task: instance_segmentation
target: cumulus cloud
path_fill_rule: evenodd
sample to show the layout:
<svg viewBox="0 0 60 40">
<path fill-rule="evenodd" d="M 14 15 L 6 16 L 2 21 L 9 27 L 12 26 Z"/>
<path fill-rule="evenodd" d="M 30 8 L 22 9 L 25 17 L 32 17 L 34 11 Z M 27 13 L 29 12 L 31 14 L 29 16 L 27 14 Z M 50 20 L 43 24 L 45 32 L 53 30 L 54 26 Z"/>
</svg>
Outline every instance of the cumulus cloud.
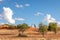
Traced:
<svg viewBox="0 0 60 40">
<path fill-rule="evenodd" d="M 3 0 L 0 0 L 1 3 Z"/>
<path fill-rule="evenodd" d="M 1 17 L 2 17 L 1 13 L 0 16 Z"/>
<path fill-rule="evenodd" d="M 40 12 L 35 13 L 37 14 L 33 14 L 36 16 L 44 15 Z"/>
<path fill-rule="evenodd" d="M 45 17 L 45 21 L 47 21 L 47 23 L 54 22 L 56 22 L 56 19 L 54 18 L 49 14 L 48 13 Z"/>
<path fill-rule="evenodd" d="M 1 22 L 0 25 L 7 24 L 9 23 L 7 23 Z"/>
<path fill-rule="evenodd" d="M 0 25 L 6 24 L 4 23 L 0 23 Z"/>
<path fill-rule="evenodd" d="M 58 21 L 57 22 L 59 26 L 60 24 L 60 22 Z"/>
<path fill-rule="evenodd" d="M 60 21 L 57 21 L 58 27 L 60 27 Z"/>
<path fill-rule="evenodd" d="M 26 19 L 22 18 L 15 18 L 15 20 L 20 21 L 24 21 Z"/>
<path fill-rule="evenodd" d="M 0 20 L 2 19 L 1 17 Z"/>
<path fill-rule="evenodd" d="M 0 19 L 2 19 L 2 15 L 0 13 Z"/>
<path fill-rule="evenodd" d="M 47 23 L 54 22 L 58 24 L 59 27 L 60 25 L 60 21 L 58 21 L 49 14 L 47 14 L 44 19 L 43 21 L 46 21 Z"/>
<path fill-rule="evenodd" d="M 12 18 L 13 14 L 13 11 L 8 7 L 3 7 L 3 11 L 4 17 L 9 23 L 14 24 L 15 24 L 15 20 Z"/>
</svg>

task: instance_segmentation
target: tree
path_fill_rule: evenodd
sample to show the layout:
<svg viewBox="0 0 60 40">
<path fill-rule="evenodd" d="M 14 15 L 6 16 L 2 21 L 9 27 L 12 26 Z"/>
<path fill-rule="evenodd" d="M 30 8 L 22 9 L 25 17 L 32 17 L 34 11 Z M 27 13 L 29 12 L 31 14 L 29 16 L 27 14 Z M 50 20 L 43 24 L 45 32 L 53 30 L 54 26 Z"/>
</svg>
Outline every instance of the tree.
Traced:
<svg viewBox="0 0 60 40">
<path fill-rule="evenodd" d="M 53 30 L 53 23 L 49 23 L 48 30 L 51 31 Z"/>
<path fill-rule="evenodd" d="M 47 31 L 47 26 L 42 23 L 40 23 L 39 26 L 39 31 L 43 36 L 44 38 L 44 35 Z"/>
<path fill-rule="evenodd" d="M 25 35 L 23 34 L 24 32 L 28 27 L 29 26 L 25 23 L 22 23 L 24 24 L 20 24 L 16 26 L 19 27 L 19 33 L 20 37 L 22 35 Z M 21 33 L 20 34 L 20 32 L 21 32 Z"/>
<path fill-rule="evenodd" d="M 9 29 L 16 29 L 16 25 L 11 24 L 10 26 L 9 24 Z"/>
<path fill-rule="evenodd" d="M 36 27 L 36 25 L 34 24 L 35 29 Z"/>
<path fill-rule="evenodd" d="M 20 28 L 22 24 L 18 24 L 17 27 L 17 29 L 21 29 Z"/>
<path fill-rule="evenodd" d="M 58 27 L 57 28 L 57 23 L 53 22 L 54 23 L 49 23 L 48 31 L 49 30 L 50 31 L 54 31 L 56 35 L 57 31 Z"/>
</svg>

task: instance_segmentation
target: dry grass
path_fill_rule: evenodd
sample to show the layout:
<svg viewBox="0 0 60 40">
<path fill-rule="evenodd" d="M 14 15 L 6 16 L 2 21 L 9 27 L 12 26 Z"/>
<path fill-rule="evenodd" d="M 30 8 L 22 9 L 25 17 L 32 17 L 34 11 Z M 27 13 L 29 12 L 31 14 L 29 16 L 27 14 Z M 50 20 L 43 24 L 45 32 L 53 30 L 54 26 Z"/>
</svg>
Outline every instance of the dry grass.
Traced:
<svg viewBox="0 0 60 40">
<path fill-rule="evenodd" d="M 42 37 L 42 35 L 37 32 L 31 31 L 26 31 L 23 33 L 27 34 L 28 37 L 19 37 L 17 36 L 19 32 L 18 33 L 18 29 L 11 30 L 9 29 L 0 29 L 0 40 L 60 40 L 60 32 L 58 32 L 55 36 L 54 32 L 46 32 L 48 33 L 44 35 L 44 37 Z"/>
</svg>

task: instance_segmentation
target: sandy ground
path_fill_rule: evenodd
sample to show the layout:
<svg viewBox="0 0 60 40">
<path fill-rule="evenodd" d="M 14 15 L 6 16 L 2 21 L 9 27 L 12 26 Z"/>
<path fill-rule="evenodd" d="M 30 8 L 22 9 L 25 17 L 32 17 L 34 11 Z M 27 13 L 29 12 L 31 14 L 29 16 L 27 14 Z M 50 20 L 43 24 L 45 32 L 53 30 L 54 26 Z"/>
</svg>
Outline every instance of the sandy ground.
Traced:
<svg viewBox="0 0 60 40">
<path fill-rule="evenodd" d="M 59 32 L 56 34 L 55 34 L 52 32 L 46 32 L 48 33 L 44 35 L 44 37 L 42 37 L 42 35 L 37 32 L 32 32 L 34 31 L 30 32 L 32 31 L 27 32 L 27 31 L 23 33 L 27 34 L 28 37 L 18 37 L 18 33 L 19 33 L 17 29 L 12 30 L 6 29 L 0 29 L 0 40 L 60 40 L 60 32 Z"/>
</svg>

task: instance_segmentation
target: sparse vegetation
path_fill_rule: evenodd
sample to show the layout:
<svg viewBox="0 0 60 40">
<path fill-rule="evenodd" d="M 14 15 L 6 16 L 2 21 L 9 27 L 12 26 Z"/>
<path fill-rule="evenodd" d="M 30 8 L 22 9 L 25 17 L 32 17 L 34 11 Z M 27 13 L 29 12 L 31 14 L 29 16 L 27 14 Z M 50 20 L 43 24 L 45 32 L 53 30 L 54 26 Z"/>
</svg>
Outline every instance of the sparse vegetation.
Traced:
<svg viewBox="0 0 60 40">
<path fill-rule="evenodd" d="M 16 25 L 9 25 L 9 29 L 16 29 Z"/>
<path fill-rule="evenodd" d="M 20 35 L 25 36 L 27 36 L 23 34 L 24 32 L 28 27 L 29 26 L 25 23 L 22 23 L 24 24 L 20 24 L 16 26 L 19 28 L 19 35 L 17 36 L 22 36 Z M 20 34 L 20 32 L 21 32 L 21 33 Z"/>
<path fill-rule="evenodd" d="M 47 31 L 47 26 L 42 23 L 40 23 L 39 26 L 39 31 L 43 36 L 44 38 L 44 35 Z"/>
<path fill-rule="evenodd" d="M 49 23 L 48 30 L 50 31 L 54 31 L 55 35 L 56 34 L 58 29 L 57 24 L 58 23 Z"/>
<path fill-rule="evenodd" d="M 23 24 L 18 24 L 17 26 L 16 25 L 4 24 L 5 26 L 8 26 L 8 28 L 7 29 L 9 29 L 11 33 L 7 32 L 7 33 L 9 33 L 9 34 L 4 34 L 4 35 L 13 35 L 14 34 L 15 35 L 15 33 L 17 33 L 18 37 L 30 37 L 31 36 L 32 37 L 33 36 L 33 37 L 38 37 L 39 36 L 39 37 L 46 37 L 46 38 L 49 38 L 49 37 L 55 37 L 55 35 L 53 35 L 55 33 L 56 34 L 57 35 L 57 37 L 60 37 L 60 36 L 58 36 L 59 33 L 58 34 L 56 34 L 58 30 L 57 23 L 49 23 L 49 25 L 48 26 L 42 23 L 39 24 L 39 28 L 36 27 L 36 25 L 34 24 L 34 28 L 28 26 L 28 24 L 24 23 Z M 30 32 L 27 30 L 28 28 L 32 28 L 31 30 L 34 29 L 33 31 Z M 12 31 L 11 29 L 18 30 L 15 32 L 12 33 L 11 31 Z M 54 32 L 54 33 L 52 33 L 51 34 L 49 33 L 49 34 L 47 34 L 48 32 Z M 27 34 L 25 30 L 27 30 Z M 37 32 L 36 30 L 38 30 Z M 52 35 L 52 36 L 49 35 Z M 43 35 L 41 36 L 41 35 Z M 5 27 L 6 28 L 6 27 Z M 8 31 L 8 30 L 7 30 Z M 17 31 L 18 31 L 18 32 Z M 32 34 L 31 34 L 32 33 Z M 32 36 L 31 36 L 32 35 Z M 34 36 L 33 35 L 34 35 Z"/>
</svg>

